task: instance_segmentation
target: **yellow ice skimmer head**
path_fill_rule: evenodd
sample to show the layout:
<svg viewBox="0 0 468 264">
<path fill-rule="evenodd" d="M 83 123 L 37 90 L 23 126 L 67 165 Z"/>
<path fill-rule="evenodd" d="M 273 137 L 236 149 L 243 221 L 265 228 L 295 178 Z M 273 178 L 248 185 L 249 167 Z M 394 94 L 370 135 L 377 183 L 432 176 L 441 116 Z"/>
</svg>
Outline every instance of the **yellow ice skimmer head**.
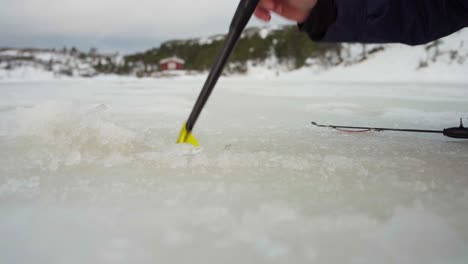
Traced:
<svg viewBox="0 0 468 264">
<path fill-rule="evenodd" d="M 190 144 L 196 147 L 200 146 L 199 145 L 198 141 L 196 139 L 192 134 L 190 130 L 189 132 L 186 127 L 186 123 L 184 123 L 179 135 L 177 142 L 179 144 L 185 143 L 186 144 Z"/>
</svg>

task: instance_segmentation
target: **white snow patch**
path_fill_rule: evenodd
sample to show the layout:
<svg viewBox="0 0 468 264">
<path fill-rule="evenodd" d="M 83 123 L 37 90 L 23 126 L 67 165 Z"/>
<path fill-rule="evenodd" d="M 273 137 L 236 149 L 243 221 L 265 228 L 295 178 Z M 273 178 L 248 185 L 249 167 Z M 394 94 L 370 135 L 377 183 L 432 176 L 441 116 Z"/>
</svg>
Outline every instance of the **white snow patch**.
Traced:
<svg viewBox="0 0 468 264">
<path fill-rule="evenodd" d="M 262 28 L 259 32 L 259 34 L 262 39 L 266 39 L 269 34 L 271 30 L 272 29 L 266 28 Z"/>
</svg>

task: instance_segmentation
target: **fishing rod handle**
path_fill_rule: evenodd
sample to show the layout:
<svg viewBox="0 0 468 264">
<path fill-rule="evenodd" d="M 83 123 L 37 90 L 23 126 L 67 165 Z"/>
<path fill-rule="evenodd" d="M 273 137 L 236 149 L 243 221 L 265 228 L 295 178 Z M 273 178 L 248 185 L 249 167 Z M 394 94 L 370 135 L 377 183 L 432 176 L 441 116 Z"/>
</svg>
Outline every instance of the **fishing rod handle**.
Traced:
<svg viewBox="0 0 468 264">
<path fill-rule="evenodd" d="M 443 134 L 448 137 L 455 138 L 464 139 L 468 139 L 468 128 L 460 127 L 456 127 L 452 128 L 448 128 L 443 130 Z"/>
</svg>

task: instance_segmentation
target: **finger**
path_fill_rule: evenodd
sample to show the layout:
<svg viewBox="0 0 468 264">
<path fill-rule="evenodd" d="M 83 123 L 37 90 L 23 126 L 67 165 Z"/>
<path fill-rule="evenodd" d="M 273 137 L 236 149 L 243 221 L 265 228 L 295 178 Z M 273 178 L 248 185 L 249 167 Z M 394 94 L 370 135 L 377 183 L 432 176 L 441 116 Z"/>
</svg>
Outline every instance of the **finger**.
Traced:
<svg viewBox="0 0 468 264">
<path fill-rule="evenodd" d="M 276 1 L 274 6 L 274 10 L 273 11 L 279 14 L 281 14 L 283 11 L 283 6 L 284 4 L 280 1 Z"/>
<path fill-rule="evenodd" d="M 283 8 L 283 1 L 279 0 L 263 0 L 260 2 L 260 6 L 268 10 L 273 11 L 277 13 L 281 13 Z"/>
<path fill-rule="evenodd" d="M 276 13 L 285 18 L 295 21 L 300 22 L 304 22 L 307 18 L 309 14 L 309 12 L 304 10 L 302 10 L 292 6 L 286 2 L 277 5 L 274 11 Z"/>
<path fill-rule="evenodd" d="M 257 7 L 257 8 L 254 13 L 255 16 L 260 19 L 264 21 L 269 22 L 271 20 L 271 16 L 270 11 L 262 7 Z"/>
<path fill-rule="evenodd" d="M 261 0 L 259 4 L 259 7 L 261 7 L 267 10 L 271 10 L 273 11 L 275 7 L 275 2 L 277 1 L 273 0 Z"/>
</svg>

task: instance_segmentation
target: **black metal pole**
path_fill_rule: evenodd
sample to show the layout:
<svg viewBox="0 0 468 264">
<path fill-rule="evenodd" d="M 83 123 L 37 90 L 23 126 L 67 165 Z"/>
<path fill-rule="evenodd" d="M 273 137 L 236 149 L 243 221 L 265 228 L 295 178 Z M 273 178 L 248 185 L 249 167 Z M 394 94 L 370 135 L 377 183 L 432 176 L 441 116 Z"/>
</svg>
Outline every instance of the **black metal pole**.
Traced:
<svg viewBox="0 0 468 264">
<path fill-rule="evenodd" d="M 186 128 L 190 133 L 194 126 L 217 82 L 226 64 L 244 29 L 256 8 L 259 0 L 241 0 L 238 6 L 235 14 L 232 20 L 228 34 L 223 48 L 218 55 L 215 63 L 212 68 L 200 94 L 186 123 Z"/>
<path fill-rule="evenodd" d="M 190 131 L 192 130 L 201 112 L 208 100 L 229 58 L 233 49 L 237 43 L 240 33 L 236 32 L 230 32 L 227 37 L 225 45 L 219 54 L 216 61 L 211 70 L 208 77 L 198 98 L 194 106 L 186 125 L 187 130 Z"/>
</svg>

